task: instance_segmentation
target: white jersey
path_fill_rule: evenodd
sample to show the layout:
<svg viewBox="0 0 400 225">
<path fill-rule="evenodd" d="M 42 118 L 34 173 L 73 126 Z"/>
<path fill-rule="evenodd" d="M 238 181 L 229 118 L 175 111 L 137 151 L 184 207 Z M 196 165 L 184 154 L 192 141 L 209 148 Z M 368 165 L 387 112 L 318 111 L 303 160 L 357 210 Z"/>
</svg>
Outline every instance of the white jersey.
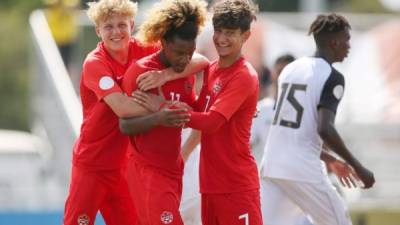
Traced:
<svg viewBox="0 0 400 225">
<path fill-rule="evenodd" d="M 323 182 L 324 176 L 320 160 L 320 156 L 322 149 L 322 141 L 317 131 L 318 111 L 320 107 L 326 108 L 336 113 L 337 107 L 344 93 L 344 77 L 322 58 L 312 57 L 305 57 L 297 60 L 286 66 L 279 77 L 279 92 L 274 117 L 265 148 L 264 153 L 263 176 L 267 177 L 285 179 L 307 182 Z"/>
<path fill-rule="evenodd" d="M 274 114 L 274 110 L 273 110 L 275 102 L 273 98 L 264 98 L 257 103 L 257 107 L 258 111 L 257 117 L 253 119 L 251 130 L 250 142 L 253 155 L 255 158 L 258 166 L 260 167 L 260 164 L 268 134 L 273 118 Z"/>
</svg>

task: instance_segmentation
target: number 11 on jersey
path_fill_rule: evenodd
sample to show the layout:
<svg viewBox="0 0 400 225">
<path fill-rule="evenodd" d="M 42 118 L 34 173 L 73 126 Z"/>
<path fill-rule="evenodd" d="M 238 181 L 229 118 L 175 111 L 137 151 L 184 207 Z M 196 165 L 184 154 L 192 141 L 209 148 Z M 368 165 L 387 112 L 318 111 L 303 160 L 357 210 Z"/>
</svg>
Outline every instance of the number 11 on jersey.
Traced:
<svg viewBox="0 0 400 225">
<path fill-rule="evenodd" d="M 178 93 L 170 92 L 171 100 L 172 101 L 178 101 L 179 103 L 180 99 L 180 94 Z"/>
</svg>

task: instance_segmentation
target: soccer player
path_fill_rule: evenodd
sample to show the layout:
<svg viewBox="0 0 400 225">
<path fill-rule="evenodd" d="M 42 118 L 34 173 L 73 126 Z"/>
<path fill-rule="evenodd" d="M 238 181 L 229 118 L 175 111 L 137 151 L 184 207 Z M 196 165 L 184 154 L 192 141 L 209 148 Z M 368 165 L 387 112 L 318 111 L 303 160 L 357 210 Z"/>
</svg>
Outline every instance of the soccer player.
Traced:
<svg viewBox="0 0 400 225">
<path fill-rule="evenodd" d="M 191 117 L 188 126 L 201 131 L 200 182 L 200 191 L 202 195 L 202 221 L 204 225 L 228 224 L 233 225 L 258 225 L 262 224 L 260 205 L 259 180 L 256 162 L 251 154 L 249 142 L 251 122 L 255 114 L 258 95 L 258 80 L 256 71 L 241 55 L 242 46 L 250 36 L 250 26 L 255 17 L 255 8 L 251 2 L 246 0 L 227 0 L 216 3 L 213 8 L 214 13 L 212 18 L 214 30 L 213 40 L 220 59 L 211 63 L 208 71 L 205 75 L 204 83 L 196 107 L 196 112 L 191 110 Z"/>
<path fill-rule="evenodd" d="M 140 225 L 171 224 L 184 225 L 179 210 L 182 191 L 183 161 L 181 153 L 181 134 L 182 128 L 174 128 L 159 126 L 154 121 L 157 116 L 152 115 L 142 116 L 119 121 L 123 133 L 131 135 L 131 143 L 134 147 L 129 163 L 128 176 L 131 193 L 134 193 L 134 203 L 137 207 L 138 219 Z M 144 43 L 149 44 L 161 42 L 161 50 L 132 64 L 125 75 L 122 86 L 125 93 L 130 94 L 138 89 L 136 81 L 139 75 L 145 72 L 170 68 L 177 72 L 182 72 L 190 61 L 196 46 L 196 38 L 200 29 L 204 25 L 207 15 L 206 2 L 198 0 L 164 0 L 154 6 L 139 31 L 139 37 Z M 170 102 L 181 102 L 192 105 L 196 98 L 194 86 L 195 76 L 189 76 L 184 78 L 165 83 L 161 88 L 148 90 L 150 93 L 165 96 Z M 140 127 L 148 131 L 144 133 L 137 133 L 137 121 L 147 121 L 147 127 Z M 135 97 L 140 100 L 143 92 Z"/>
<path fill-rule="evenodd" d="M 124 95 L 120 87 L 121 81 L 126 70 L 131 63 L 158 50 L 158 48 L 141 46 L 137 40 L 131 37 L 134 23 L 133 19 L 137 10 L 136 4 L 127 0 L 102 0 L 96 2 L 89 3 L 88 16 L 95 24 L 96 33 L 101 40 L 96 48 L 86 58 L 83 66 L 80 91 L 83 108 L 83 122 L 80 135 L 74 147 L 72 173 L 68 198 L 65 204 L 64 225 L 86 224 L 90 225 L 94 224 L 96 214 L 99 210 L 107 224 L 135 224 L 136 218 L 125 175 L 125 171 L 129 139 L 118 130 L 118 119 L 135 115 L 144 115 L 150 112 L 141 108 L 130 98 Z M 183 110 L 178 109 L 167 111 L 163 110 L 156 113 L 158 117 L 157 123 L 172 125 L 180 123 Z M 188 74 L 178 74 L 166 69 L 168 79 L 176 79 Z M 190 74 L 198 70 L 192 63 L 188 68 Z"/>
<path fill-rule="evenodd" d="M 275 221 L 276 224 L 299 225 L 308 225 L 312 224 L 306 214 L 297 207 L 292 207 L 293 203 L 286 199 L 282 199 L 280 191 L 264 185 L 265 183 L 261 181 L 261 207 L 265 225 L 270 224 L 268 219 L 274 216 L 275 211 L 269 209 L 272 207 L 279 209 L 285 209 L 285 217 L 278 222 Z M 266 98 L 258 102 L 257 108 L 259 110 L 257 118 L 254 118 L 251 133 L 251 144 L 253 153 L 258 160 L 259 151 L 263 152 L 270 127 L 272 123 L 274 115 L 274 109 L 277 93 L 274 93 L 272 98 Z M 321 158 L 326 164 L 330 172 L 334 173 L 343 186 L 349 188 L 356 187 L 356 183 L 353 170 L 348 164 L 332 156 L 325 150 L 321 154 Z M 277 80 L 284 67 L 296 59 L 288 53 L 277 58 L 274 65 L 272 73 L 274 82 L 273 87 L 277 86 Z M 277 92 L 277 87 L 272 89 Z M 276 190 L 279 194 L 274 194 Z"/>
<path fill-rule="evenodd" d="M 343 61 L 349 51 L 350 25 L 344 17 L 336 14 L 328 15 L 319 15 L 310 27 L 309 33 L 313 34 L 317 49 L 315 56 L 301 58 L 286 66 L 283 70 L 278 83 L 279 93 L 274 117 L 265 149 L 265 160 L 263 165 L 262 180 L 266 190 L 274 190 L 273 196 L 292 203 L 290 207 L 296 207 L 312 217 L 314 225 L 339 225 L 352 224 L 347 211 L 341 199 L 328 182 L 323 172 L 320 160 L 323 142 L 353 167 L 357 175 L 364 184 L 364 188 L 370 188 L 374 183 L 374 175 L 363 166 L 348 150 L 335 128 L 334 124 L 336 111 L 344 92 L 344 76 L 332 67 L 332 63 Z M 277 225 L 284 225 L 285 217 L 291 216 L 285 213 L 293 209 L 279 209 L 270 203 L 268 209 L 270 210 L 264 224 Z"/>
</svg>

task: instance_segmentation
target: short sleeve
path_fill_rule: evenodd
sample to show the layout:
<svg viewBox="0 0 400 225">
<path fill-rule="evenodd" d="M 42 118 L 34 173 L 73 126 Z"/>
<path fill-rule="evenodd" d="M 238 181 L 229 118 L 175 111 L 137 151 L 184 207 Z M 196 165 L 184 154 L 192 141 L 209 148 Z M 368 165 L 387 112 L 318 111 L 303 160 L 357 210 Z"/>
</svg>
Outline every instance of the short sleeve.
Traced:
<svg viewBox="0 0 400 225">
<path fill-rule="evenodd" d="M 136 39 L 133 39 L 134 41 L 132 45 L 131 51 L 134 55 L 132 56 L 136 59 L 140 59 L 150 55 L 160 50 L 162 46 L 158 45 L 145 45 L 141 43 Z"/>
<path fill-rule="evenodd" d="M 343 75 L 338 72 L 334 69 L 333 68 L 332 72 L 326 81 L 322 90 L 319 104 L 318 105 L 318 109 L 322 107 L 330 110 L 336 113 L 337 109 L 338 106 L 344 94 L 344 89 L 345 83 Z"/>
<path fill-rule="evenodd" d="M 158 45 L 154 45 L 156 46 L 147 46 L 143 47 L 142 54 L 141 58 L 148 56 L 159 51 L 161 47 Z"/>
<path fill-rule="evenodd" d="M 127 94 L 129 96 L 131 96 L 134 91 L 138 89 L 138 86 L 136 81 L 138 76 L 145 72 L 149 70 L 149 68 L 146 68 L 142 66 L 138 62 L 131 64 L 125 73 L 124 76 L 122 83 L 122 88 L 123 92 Z"/>
<path fill-rule="evenodd" d="M 204 70 L 203 74 L 203 78 L 202 85 L 199 96 L 197 98 L 193 104 L 193 109 L 198 112 L 200 112 L 204 111 L 204 101 L 206 97 L 205 97 L 208 90 L 208 82 L 209 70 L 209 66 L 207 66 Z"/>
<path fill-rule="evenodd" d="M 103 99 L 106 95 L 116 92 L 122 92 L 121 88 L 116 81 L 111 70 L 105 63 L 98 59 L 89 59 L 84 63 L 82 75 L 82 81 L 84 85 L 94 92 L 99 100 Z"/>
<path fill-rule="evenodd" d="M 213 105 L 211 106 L 210 111 L 215 111 L 221 114 L 228 120 L 230 119 L 232 115 L 236 112 L 246 99 L 257 90 L 257 78 L 243 71 L 237 73 L 226 85 L 218 96 Z"/>
</svg>

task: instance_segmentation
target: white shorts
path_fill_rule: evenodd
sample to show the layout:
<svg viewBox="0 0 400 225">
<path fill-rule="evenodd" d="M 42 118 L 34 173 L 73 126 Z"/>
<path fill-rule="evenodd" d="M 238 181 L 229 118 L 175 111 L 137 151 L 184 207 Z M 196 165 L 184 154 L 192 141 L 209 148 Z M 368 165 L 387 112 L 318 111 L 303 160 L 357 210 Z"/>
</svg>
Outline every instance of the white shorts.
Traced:
<svg viewBox="0 0 400 225">
<path fill-rule="evenodd" d="M 320 183 L 309 183 L 290 180 L 278 179 L 265 177 L 261 179 L 261 203 L 264 225 L 303 225 L 307 224 L 322 225 L 351 225 L 352 223 L 348 213 L 347 208 L 342 200 L 327 179 Z M 308 221 L 306 214 L 311 218 Z"/>
</svg>

